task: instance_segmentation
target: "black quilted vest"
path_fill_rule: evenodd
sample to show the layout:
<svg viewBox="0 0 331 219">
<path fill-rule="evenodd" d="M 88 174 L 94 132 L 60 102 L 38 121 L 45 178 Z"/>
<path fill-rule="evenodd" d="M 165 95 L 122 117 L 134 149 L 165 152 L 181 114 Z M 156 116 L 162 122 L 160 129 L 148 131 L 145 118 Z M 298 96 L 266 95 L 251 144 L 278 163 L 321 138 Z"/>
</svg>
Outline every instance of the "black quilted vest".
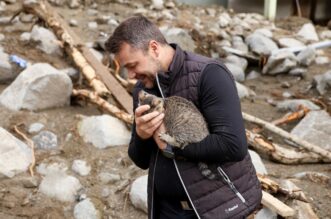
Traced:
<svg viewBox="0 0 331 219">
<path fill-rule="evenodd" d="M 248 153 L 242 161 L 227 163 L 220 165 L 240 194 L 244 197 L 245 202 L 242 201 L 230 186 L 221 178 L 218 180 L 209 180 L 203 177 L 197 167 L 197 164 L 185 161 L 176 160 L 176 166 L 182 182 L 196 213 L 199 218 L 209 219 L 226 218 L 243 218 L 259 206 L 262 196 L 260 184 L 257 178 L 256 173 Z M 199 98 L 198 89 L 201 73 L 207 64 L 214 63 L 218 64 L 224 69 L 226 73 L 230 74 L 227 68 L 222 64 L 212 59 L 184 51 L 177 45 L 172 44 L 176 51 L 174 58 L 170 67 L 170 72 L 166 74 L 159 74 L 161 88 L 166 97 L 175 95 L 183 97 L 191 101 L 199 108 Z M 148 192 L 149 218 L 156 219 L 155 214 L 155 199 L 153 196 L 153 178 L 155 161 L 157 156 L 157 150 L 151 159 L 151 163 L 149 167 L 149 171 Z M 215 164 L 215 168 L 219 165 Z"/>
</svg>

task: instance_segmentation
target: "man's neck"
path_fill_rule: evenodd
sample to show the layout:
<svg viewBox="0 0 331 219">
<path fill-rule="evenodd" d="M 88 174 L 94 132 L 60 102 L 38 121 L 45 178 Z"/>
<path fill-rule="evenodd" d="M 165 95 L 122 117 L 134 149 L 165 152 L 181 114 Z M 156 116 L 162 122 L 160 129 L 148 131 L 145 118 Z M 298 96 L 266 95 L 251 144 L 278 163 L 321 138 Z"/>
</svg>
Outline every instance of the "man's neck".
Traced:
<svg viewBox="0 0 331 219">
<path fill-rule="evenodd" d="M 168 71 L 171 64 L 173 60 L 174 54 L 175 56 L 175 52 L 174 48 L 169 45 L 166 45 L 164 49 L 165 49 L 165 57 L 164 61 L 163 66 L 162 65 L 164 71 L 166 72 Z"/>
</svg>

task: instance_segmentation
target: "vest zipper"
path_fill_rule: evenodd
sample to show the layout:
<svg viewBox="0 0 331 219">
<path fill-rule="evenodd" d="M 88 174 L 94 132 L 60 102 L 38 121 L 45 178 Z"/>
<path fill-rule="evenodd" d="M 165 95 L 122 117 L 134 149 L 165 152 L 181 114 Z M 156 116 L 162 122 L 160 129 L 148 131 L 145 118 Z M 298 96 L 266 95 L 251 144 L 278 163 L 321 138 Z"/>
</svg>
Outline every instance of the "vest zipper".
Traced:
<svg viewBox="0 0 331 219">
<path fill-rule="evenodd" d="M 231 189 L 238 197 L 244 204 L 246 201 L 244 197 L 242 195 L 236 188 L 234 184 L 232 182 L 227 175 L 219 165 L 217 168 L 217 169 L 220 174 L 222 177 L 224 179 Z"/>
<path fill-rule="evenodd" d="M 157 162 L 159 151 L 158 149 L 157 152 L 156 157 L 153 170 L 152 186 L 152 198 L 151 202 L 152 200 L 151 207 L 151 219 L 155 218 L 153 217 L 154 215 L 154 187 L 155 171 Z"/>
<path fill-rule="evenodd" d="M 180 173 L 178 169 L 177 164 L 174 158 L 173 160 L 174 164 L 178 175 L 182 185 L 188 198 L 195 213 L 198 218 L 201 219 L 191 199 L 188 192 L 182 179 Z"/>
</svg>

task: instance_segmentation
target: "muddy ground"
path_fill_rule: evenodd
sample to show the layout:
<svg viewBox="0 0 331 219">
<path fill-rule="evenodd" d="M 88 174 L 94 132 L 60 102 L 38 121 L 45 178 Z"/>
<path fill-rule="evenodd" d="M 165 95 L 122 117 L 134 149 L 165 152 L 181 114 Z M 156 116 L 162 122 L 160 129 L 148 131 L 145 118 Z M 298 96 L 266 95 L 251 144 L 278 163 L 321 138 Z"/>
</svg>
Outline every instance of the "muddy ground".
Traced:
<svg viewBox="0 0 331 219">
<path fill-rule="evenodd" d="M 82 159 L 92 165 L 92 172 L 86 177 L 76 176 L 85 189 L 85 194 L 93 200 L 97 208 L 102 211 L 104 218 L 146 218 L 146 214 L 134 208 L 128 198 L 128 184 L 137 177 L 147 173 L 134 166 L 127 156 L 127 146 L 118 147 L 99 150 L 88 144 L 84 143 L 77 133 L 76 126 L 79 119 L 77 115 L 100 115 L 104 113 L 94 105 L 87 103 L 82 104 L 73 104 L 67 107 L 45 110 L 38 112 L 29 112 L 25 111 L 13 112 L 0 106 L 0 126 L 9 130 L 15 125 L 23 123 L 26 127 L 35 122 L 46 124 L 44 129 L 54 132 L 58 137 L 60 149 L 52 152 L 36 151 L 36 165 L 43 162 L 62 161 L 70 165 L 74 159 Z M 29 218 L 72 218 L 73 203 L 63 203 L 50 199 L 38 192 L 38 188 L 25 188 L 24 179 L 29 176 L 29 172 L 16 176 L 12 179 L 0 179 L 0 219 Z M 289 91 L 297 97 L 310 99 L 319 97 L 315 89 L 308 89 L 314 75 L 323 73 L 330 68 L 330 65 L 317 66 L 312 64 L 306 77 L 302 79 L 296 77 L 284 75 L 272 76 L 264 76 L 256 79 L 245 81 L 244 84 L 253 90 L 258 96 L 242 100 L 242 110 L 253 115 L 268 121 L 272 121 L 285 115 L 268 103 L 267 99 L 281 100 L 283 91 Z M 7 36 L 1 43 L 7 53 L 27 57 L 32 62 L 47 62 L 58 68 L 64 68 L 72 65 L 67 57 L 52 56 L 47 55 L 36 49 L 34 44 L 22 43 L 19 39 L 20 34 L 25 31 L 29 31 L 31 24 L 27 24 L 23 28 L 8 32 L 4 32 L 5 25 L 0 25 L 0 31 Z M 294 181 L 298 186 L 302 188 L 311 201 L 312 206 L 320 218 L 331 218 L 331 186 L 312 182 L 307 179 Z M 94 19 L 85 15 L 88 8 L 88 6 L 70 10 L 67 6 L 55 7 L 65 20 L 76 19 L 80 25 L 72 29 L 86 42 L 91 42 L 98 38 L 99 30 L 108 33 L 107 25 L 99 25 L 98 31 L 92 31 L 87 28 L 87 22 Z M 296 173 L 304 171 L 313 171 L 322 172 L 331 177 L 331 164 L 287 165 L 279 164 L 267 159 L 263 159 L 270 176 L 276 180 L 287 178 Z M 123 18 L 132 15 L 133 5 L 113 3 L 111 4 L 99 4 L 97 8 L 101 14 L 111 14 Z M 103 187 L 98 180 L 97 175 L 99 169 L 107 170 L 121 175 L 122 180 L 108 186 L 112 193 L 107 197 L 101 197 L 101 191 Z M 13 15 L 20 6 L 19 2 L 12 5 L 8 5 L 4 15 Z M 192 7 L 181 6 L 182 13 L 180 17 L 184 20 L 186 14 L 189 15 L 191 10 L 196 10 Z M 319 99 L 328 105 L 328 112 L 330 113 L 330 92 Z M 300 25 L 292 21 L 282 20 L 280 25 Z M 296 123 L 280 126 L 289 131 Z M 290 83 L 289 88 L 283 88 L 282 84 L 285 80 Z M 275 141 L 282 141 L 270 133 L 264 133 L 268 136 L 272 136 Z M 326 55 L 331 59 L 331 50 L 325 50 Z M 8 85 L 0 85 L 0 93 L 4 88 Z M 66 140 L 68 133 L 72 134 L 71 138 Z M 39 180 L 41 175 L 35 174 Z M 249 123 L 246 127 L 253 127 Z M 177 20 L 178 23 L 186 23 Z"/>
</svg>

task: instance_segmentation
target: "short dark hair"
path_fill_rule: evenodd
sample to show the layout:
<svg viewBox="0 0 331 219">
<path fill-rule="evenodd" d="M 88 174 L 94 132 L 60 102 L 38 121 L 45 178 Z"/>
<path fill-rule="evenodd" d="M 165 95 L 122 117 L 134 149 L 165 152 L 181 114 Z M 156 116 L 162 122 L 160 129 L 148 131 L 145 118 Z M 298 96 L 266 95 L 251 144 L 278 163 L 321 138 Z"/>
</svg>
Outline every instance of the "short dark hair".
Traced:
<svg viewBox="0 0 331 219">
<path fill-rule="evenodd" d="M 145 17 L 140 15 L 140 16 L 131 17 L 124 21 L 115 29 L 114 33 L 110 36 L 105 45 L 107 50 L 111 53 L 115 54 L 119 52 L 121 46 L 124 42 L 127 43 L 134 48 L 138 49 L 142 49 L 144 51 L 148 50 L 149 43 L 152 39 L 162 44 L 168 44 L 165 38 L 157 26 L 150 21 Z"/>
</svg>

